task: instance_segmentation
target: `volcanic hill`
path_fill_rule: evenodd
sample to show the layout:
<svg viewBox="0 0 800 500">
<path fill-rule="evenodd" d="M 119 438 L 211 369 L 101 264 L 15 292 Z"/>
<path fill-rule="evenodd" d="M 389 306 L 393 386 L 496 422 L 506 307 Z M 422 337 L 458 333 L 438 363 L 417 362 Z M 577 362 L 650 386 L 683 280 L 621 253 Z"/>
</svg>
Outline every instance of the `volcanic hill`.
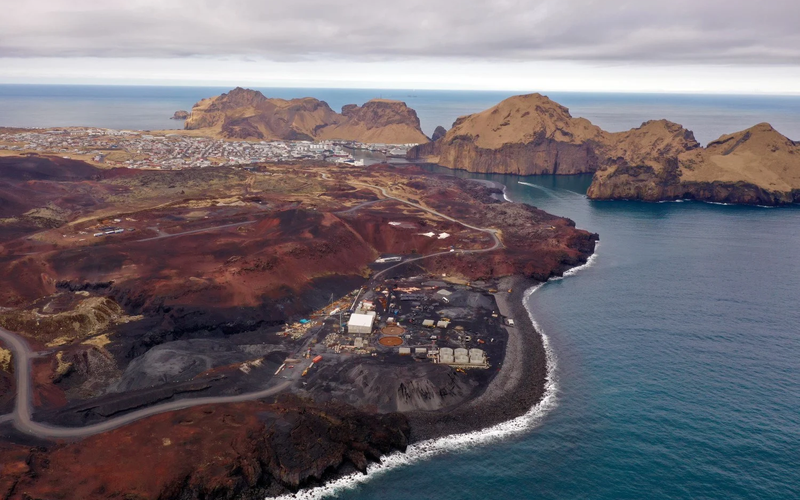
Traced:
<svg viewBox="0 0 800 500">
<path fill-rule="evenodd" d="M 343 107 L 341 113 L 334 112 L 327 103 L 311 97 L 287 100 L 266 97 L 260 92 L 248 89 L 236 88 L 230 92 L 202 100 L 194 106 L 185 124 L 185 130 L 198 130 L 215 137 L 235 139 L 284 140 L 321 140 L 334 139 L 358 141 L 368 143 L 404 144 L 411 143 L 426 143 L 428 139 L 421 130 L 420 123 L 415 111 L 402 102 L 375 98 L 361 106 L 350 104 Z"/>
<path fill-rule="evenodd" d="M 611 161 L 596 172 L 587 194 L 592 199 L 634 199 L 648 201 L 691 199 L 716 202 L 767 205 L 781 205 L 800 203 L 800 145 L 788 139 L 765 122 L 743 131 L 723 136 L 712 142 L 705 148 L 698 147 L 672 151 L 661 157 L 645 156 L 637 161 Z"/>
<path fill-rule="evenodd" d="M 761 124 L 745 131 L 721 137 L 704 148 L 696 141 L 692 132 L 678 124 L 665 120 L 648 121 L 633 130 L 613 133 L 602 130 L 585 119 L 572 117 L 566 108 L 538 93 L 511 97 L 484 111 L 459 118 L 445 135 L 432 142 L 419 145 L 408 152 L 409 159 L 427 161 L 451 168 L 488 173 L 508 173 L 520 175 L 595 173 L 588 195 L 592 199 L 631 199 L 654 201 L 689 198 L 707 201 L 772 205 L 800 202 L 800 146 L 777 132 L 768 124 Z"/>
</svg>

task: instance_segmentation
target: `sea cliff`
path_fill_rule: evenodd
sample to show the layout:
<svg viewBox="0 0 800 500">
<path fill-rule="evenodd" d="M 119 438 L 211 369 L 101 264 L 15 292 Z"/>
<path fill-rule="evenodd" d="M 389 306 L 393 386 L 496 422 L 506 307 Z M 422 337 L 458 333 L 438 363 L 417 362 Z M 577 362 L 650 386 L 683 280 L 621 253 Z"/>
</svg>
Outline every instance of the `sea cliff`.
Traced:
<svg viewBox="0 0 800 500">
<path fill-rule="evenodd" d="M 695 140 L 693 133 L 680 125 L 666 120 L 654 120 L 643 123 L 640 127 L 622 132 L 606 132 L 585 119 L 572 117 L 566 108 L 539 94 L 512 97 L 482 112 L 459 118 L 445 135 L 432 142 L 413 147 L 408 154 L 409 159 L 434 163 L 447 167 L 475 172 L 526 175 L 551 174 L 595 174 L 587 195 L 597 200 L 626 199 L 648 201 L 691 199 L 714 202 L 771 205 L 782 205 L 800 202 L 800 146 L 764 122 L 747 130 L 724 136 L 704 147 Z"/>
<path fill-rule="evenodd" d="M 185 130 L 199 130 L 211 136 L 234 139 L 285 140 L 318 140 L 335 139 L 374 143 L 400 144 L 428 142 L 428 138 L 422 133 L 416 112 L 403 102 L 380 99 L 370 100 L 362 106 L 352 104 L 344 106 L 341 113 L 335 112 L 326 102 L 310 97 L 288 100 L 265 97 L 261 92 L 236 87 L 230 92 L 198 102 L 193 108 L 185 124 Z"/>
</svg>

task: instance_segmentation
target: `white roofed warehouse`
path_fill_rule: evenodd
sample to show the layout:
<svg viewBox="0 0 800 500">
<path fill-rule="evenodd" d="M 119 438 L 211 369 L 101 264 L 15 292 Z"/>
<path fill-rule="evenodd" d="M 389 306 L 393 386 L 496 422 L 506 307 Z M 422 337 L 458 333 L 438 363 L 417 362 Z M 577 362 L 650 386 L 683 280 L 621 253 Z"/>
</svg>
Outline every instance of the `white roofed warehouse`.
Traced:
<svg viewBox="0 0 800 500">
<path fill-rule="evenodd" d="M 366 313 L 355 313 L 351 315 L 347 323 L 348 329 L 348 333 L 353 334 L 371 334 L 376 315 L 375 311 L 370 311 Z"/>
</svg>

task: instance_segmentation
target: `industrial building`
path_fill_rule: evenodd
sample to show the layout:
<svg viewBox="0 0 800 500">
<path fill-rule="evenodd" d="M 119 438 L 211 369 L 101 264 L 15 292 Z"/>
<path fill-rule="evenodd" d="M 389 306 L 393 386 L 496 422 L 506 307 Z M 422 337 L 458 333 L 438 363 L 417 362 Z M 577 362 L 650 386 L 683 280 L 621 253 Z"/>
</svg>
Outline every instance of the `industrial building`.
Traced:
<svg viewBox="0 0 800 500">
<path fill-rule="evenodd" d="M 369 311 L 365 313 L 355 313 L 351 315 L 347 323 L 348 329 L 348 333 L 353 334 L 371 334 L 376 315 L 375 311 Z"/>
<path fill-rule="evenodd" d="M 486 367 L 487 362 L 485 352 L 480 349 L 471 349 L 459 348 L 455 349 L 443 347 L 439 351 L 439 362 L 443 364 L 456 365 L 460 365 L 464 366 L 469 365 L 477 367 Z"/>
</svg>

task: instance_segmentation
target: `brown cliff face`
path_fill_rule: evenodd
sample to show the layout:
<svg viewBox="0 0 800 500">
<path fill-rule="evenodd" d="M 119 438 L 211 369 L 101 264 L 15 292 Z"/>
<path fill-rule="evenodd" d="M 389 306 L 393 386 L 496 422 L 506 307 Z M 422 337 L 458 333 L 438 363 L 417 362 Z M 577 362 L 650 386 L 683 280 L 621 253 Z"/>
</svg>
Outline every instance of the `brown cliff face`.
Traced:
<svg viewBox="0 0 800 500">
<path fill-rule="evenodd" d="M 572 117 L 566 108 L 539 94 L 529 94 L 510 98 L 483 112 L 459 118 L 444 137 L 433 143 L 425 144 L 411 150 L 408 155 L 414 159 L 424 159 L 447 167 L 477 172 L 509 173 L 522 175 L 543 174 L 573 174 L 593 172 L 599 167 L 595 144 L 603 141 L 607 134 L 587 120 Z"/>
<path fill-rule="evenodd" d="M 184 128 L 188 130 L 201 130 L 213 136 L 236 139 L 287 140 L 313 140 L 336 139 L 376 143 L 420 143 L 428 140 L 421 131 L 416 112 L 399 101 L 376 100 L 370 101 L 363 106 L 346 105 L 341 114 L 335 112 L 325 102 L 312 98 L 305 98 L 288 100 L 267 98 L 258 91 L 237 88 L 228 93 L 200 101 L 194 106 Z"/>
<path fill-rule="evenodd" d="M 185 123 L 185 130 L 199 130 L 204 129 L 211 135 L 227 138 L 241 139 L 292 140 L 312 140 L 317 129 L 337 121 L 340 117 L 325 102 L 310 98 L 286 100 L 280 99 L 269 99 L 257 91 L 237 88 L 228 93 L 200 101 L 193 108 L 190 116 Z"/>
<path fill-rule="evenodd" d="M 727 203 L 782 205 L 800 202 L 800 146 L 774 130 L 769 124 L 759 124 L 747 130 L 721 137 L 704 148 L 697 146 L 681 150 L 680 146 L 667 148 L 658 154 L 650 153 L 632 158 L 636 161 L 610 161 L 596 173 L 587 195 L 594 199 L 634 199 L 646 201 L 689 199 Z"/>
<path fill-rule="evenodd" d="M 427 161 L 451 168 L 487 173 L 506 173 L 522 175 L 596 173 L 587 194 L 592 199 L 628 199 L 655 201 L 686 198 L 719 202 L 776 205 L 800 202 L 800 146 L 777 132 L 768 124 L 760 124 L 748 130 L 724 136 L 702 148 L 691 132 L 680 125 L 666 120 L 649 121 L 627 132 L 609 133 L 581 118 L 573 118 L 566 108 L 538 94 L 512 97 L 485 111 L 459 118 L 451 130 L 434 141 L 411 149 L 408 155 L 410 159 Z"/>
<path fill-rule="evenodd" d="M 342 110 L 343 120 L 323 128 L 318 131 L 316 138 L 321 139 L 335 139 L 352 140 L 369 143 L 403 144 L 410 143 L 416 144 L 428 142 L 428 138 L 422 133 L 419 120 L 415 111 L 402 102 L 382 99 L 374 99 L 359 107 L 353 104 L 344 106 Z"/>
</svg>

